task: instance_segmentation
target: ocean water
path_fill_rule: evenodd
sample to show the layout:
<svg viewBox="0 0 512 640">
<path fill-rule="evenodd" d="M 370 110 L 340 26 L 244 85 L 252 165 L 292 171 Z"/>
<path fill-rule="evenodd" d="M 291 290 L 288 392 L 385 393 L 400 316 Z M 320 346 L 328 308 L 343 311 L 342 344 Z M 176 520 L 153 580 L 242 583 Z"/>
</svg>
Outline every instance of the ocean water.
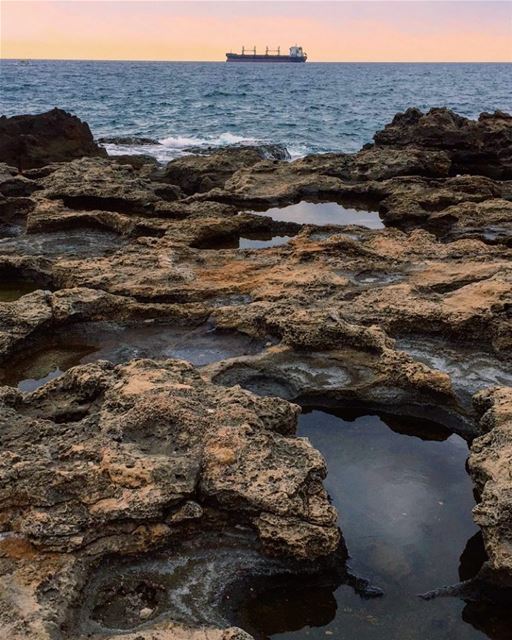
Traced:
<svg viewBox="0 0 512 640">
<path fill-rule="evenodd" d="M 480 112 L 498 109 L 512 111 L 512 64 L 428 64 L 308 63 L 301 65 L 156 62 L 31 61 L 1 60 L 0 65 L 0 113 L 8 115 L 41 112 L 57 106 L 72 112 L 88 122 L 95 136 L 132 135 L 154 138 L 162 144 L 145 147 L 108 147 L 111 152 L 145 152 L 165 160 L 187 153 L 189 147 L 265 141 L 285 144 L 293 158 L 314 152 L 355 151 L 371 140 L 374 132 L 390 121 L 395 113 L 411 106 L 427 109 L 436 106 L 447 106 L 468 117 L 476 117 Z"/>
</svg>

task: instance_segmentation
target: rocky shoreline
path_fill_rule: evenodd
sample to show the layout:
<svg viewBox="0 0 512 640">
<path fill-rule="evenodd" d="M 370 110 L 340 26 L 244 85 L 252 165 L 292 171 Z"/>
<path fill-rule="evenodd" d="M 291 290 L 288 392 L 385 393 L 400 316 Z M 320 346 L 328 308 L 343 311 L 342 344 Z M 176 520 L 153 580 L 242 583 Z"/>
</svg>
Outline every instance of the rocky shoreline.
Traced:
<svg viewBox="0 0 512 640">
<path fill-rule="evenodd" d="M 478 499 L 473 518 L 482 531 L 487 559 L 474 582 L 487 599 L 510 600 L 512 588 L 512 316 L 512 117 L 499 111 L 472 122 L 445 109 L 407 110 L 374 136 L 376 141 L 355 154 L 321 154 L 289 162 L 280 147 L 233 147 L 184 156 L 161 167 L 141 156 L 109 158 L 83 122 L 62 111 L 0 119 L 0 330 L 1 383 L 0 636 L 18 639 L 115 638 L 120 632 L 108 628 L 108 609 L 88 600 L 94 576 L 110 563 L 171 549 L 174 554 L 198 552 L 221 535 L 242 535 L 246 566 L 310 575 L 342 565 L 347 555 L 335 510 L 322 483 L 329 469 L 308 440 L 294 436 L 301 405 L 354 406 L 434 419 L 471 443 L 468 467 Z M 122 633 L 126 639 L 246 639 L 249 633 L 225 624 L 166 617 L 160 583 L 140 577 L 133 594 L 123 581 L 117 590 L 139 614 Z M 15 388 L 41 353 L 68 350 L 71 339 L 101 354 L 107 342 L 105 322 L 111 331 L 129 326 L 139 350 L 115 351 L 115 357 L 82 359 L 68 354 L 46 384 L 36 383 L 28 393 Z M 353 213 L 378 210 L 383 228 L 311 223 L 272 217 L 271 208 L 329 201 Z M 194 367 L 186 350 L 140 352 L 141 336 L 161 330 L 205 332 L 210 341 Z M 263 242 L 266 248 L 242 248 L 241 239 Z M 99 589 L 107 601 L 114 586 Z M 336 578 L 353 584 L 356 579 L 344 574 Z M 211 347 L 223 338 L 223 352 Z"/>
</svg>

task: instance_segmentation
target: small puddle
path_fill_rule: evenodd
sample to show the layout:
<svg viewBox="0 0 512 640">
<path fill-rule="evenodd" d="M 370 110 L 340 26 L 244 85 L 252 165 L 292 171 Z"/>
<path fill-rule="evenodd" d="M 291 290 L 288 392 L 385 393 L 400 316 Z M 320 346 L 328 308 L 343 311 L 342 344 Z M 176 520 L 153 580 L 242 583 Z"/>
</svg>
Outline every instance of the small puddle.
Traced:
<svg viewBox="0 0 512 640">
<path fill-rule="evenodd" d="M 80 257 L 104 255 L 121 247 L 126 241 L 114 233 L 95 230 L 80 229 L 82 230 L 71 230 L 48 233 L 24 234 L 17 237 L 0 239 L 0 254 L 13 255 L 42 255 L 53 257 L 68 255 L 74 255 Z"/>
<path fill-rule="evenodd" d="M 346 585 L 324 590 L 289 591 L 287 597 L 274 597 L 271 587 L 250 602 L 250 608 L 239 611 L 236 621 L 260 638 L 324 640 L 328 637 L 347 640 L 369 640 L 398 639 L 417 640 L 474 639 L 484 637 L 462 619 L 465 603 L 455 598 L 440 598 L 426 602 L 418 598 L 417 594 L 470 577 L 477 571 L 483 559 L 474 538 L 477 531 L 470 515 L 474 503 L 471 480 L 464 470 L 468 449 L 465 441 L 439 425 L 413 418 L 383 417 L 350 413 L 334 415 L 321 410 L 313 410 L 300 415 L 298 435 L 307 437 L 326 459 L 328 470 L 325 486 L 340 514 L 341 529 L 350 555 L 349 565 L 352 572 L 365 577 L 385 591 L 382 598 L 363 599 Z"/>
<path fill-rule="evenodd" d="M 313 573 L 319 568 L 311 565 L 298 575 L 298 563 L 265 557 L 259 552 L 252 535 L 240 528 L 237 532 L 226 530 L 186 540 L 177 548 L 154 554 L 149 558 L 127 563 L 118 562 L 106 563 L 91 580 L 83 595 L 83 607 L 78 619 L 69 626 L 78 627 L 86 634 L 92 632 L 114 634 L 149 628 L 154 624 L 166 619 L 197 627 L 229 627 L 232 609 L 246 596 L 244 585 L 247 579 L 254 587 L 249 589 L 253 596 L 259 584 L 283 585 L 283 581 L 298 580 L 310 589 L 320 586 Z M 326 582 L 337 585 L 341 580 L 331 568 Z"/>
<path fill-rule="evenodd" d="M 281 222 L 292 222 L 300 224 L 323 225 L 358 225 L 373 229 L 383 229 L 385 225 L 379 215 L 378 211 L 367 210 L 358 208 L 353 208 L 334 202 L 310 202 L 305 200 L 298 203 L 283 207 L 271 208 L 265 211 L 252 211 L 248 213 L 270 216 L 273 220 Z"/>
<path fill-rule="evenodd" d="M 280 246 L 288 243 L 292 236 L 282 236 L 278 235 L 269 237 L 267 238 L 260 234 L 259 236 L 247 234 L 247 237 L 240 237 L 239 249 L 259 249 L 276 246 Z"/>
<path fill-rule="evenodd" d="M 273 235 L 270 233 L 258 233 L 250 234 L 248 233 L 244 236 L 237 237 L 237 236 L 214 238 L 199 242 L 193 246 L 200 249 L 220 250 L 233 249 L 260 249 L 283 245 L 288 243 L 292 236 Z"/>
<path fill-rule="evenodd" d="M 11 365 L 2 376 L 1 383 L 16 387 L 25 392 L 33 391 L 73 366 L 103 360 L 119 364 L 141 358 L 164 359 L 174 358 L 186 360 L 198 366 L 237 356 L 254 354 L 263 349 L 264 343 L 240 333 L 216 330 L 207 324 L 194 328 L 164 325 L 156 323 L 140 323 L 129 325 L 105 322 L 88 322 L 63 328 L 52 344 L 46 344 L 20 357 L 11 359 Z"/>
<path fill-rule="evenodd" d="M 0 238 L 11 238 L 19 236 L 23 233 L 23 225 L 14 223 L 0 223 Z"/>
<path fill-rule="evenodd" d="M 41 288 L 41 287 L 32 281 L 20 279 L 14 279 L 0 275 L 0 302 L 11 302 L 16 300 L 26 294 Z"/>
</svg>

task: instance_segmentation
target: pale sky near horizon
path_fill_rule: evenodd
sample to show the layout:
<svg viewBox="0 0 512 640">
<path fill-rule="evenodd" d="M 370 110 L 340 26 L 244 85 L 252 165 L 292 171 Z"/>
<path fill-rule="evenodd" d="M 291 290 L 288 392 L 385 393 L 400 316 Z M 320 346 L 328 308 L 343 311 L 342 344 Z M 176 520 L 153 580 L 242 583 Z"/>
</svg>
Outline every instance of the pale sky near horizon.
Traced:
<svg viewBox="0 0 512 640">
<path fill-rule="evenodd" d="M 263 52 L 266 46 L 286 48 L 296 42 L 303 45 L 312 61 L 485 61 L 512 62 L 512 2 L 470 1 L 351 1 L 267 2 L 263 1 L 229 2 L 94 0 L 2 0 L 0 7 L 1 27 L 1 58 L 11 58 L 141 60 L 224 60 L 225 52 L 255 45 Z"/>
</svg>

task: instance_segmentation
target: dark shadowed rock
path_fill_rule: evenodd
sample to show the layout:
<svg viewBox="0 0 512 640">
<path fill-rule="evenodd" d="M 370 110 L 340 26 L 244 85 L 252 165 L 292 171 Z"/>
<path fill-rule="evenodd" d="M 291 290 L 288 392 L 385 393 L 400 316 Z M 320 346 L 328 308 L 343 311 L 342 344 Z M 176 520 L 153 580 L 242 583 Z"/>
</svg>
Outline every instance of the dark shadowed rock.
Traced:
<svg viewBox="0 0 512 640">
<path fill-rule="evenodd" d="M 36 182 L 25 177 L 17 173 L 16 169 L 0 162 L 0 192 L 3 196 L 10 197 L 21 197 L 30 196 L 33 192 L 39 188 Z"/>
<path fill-rule="evenodd" d="M 482 113 L 477 121 L 467 119 L 446 108 L 434 108 L 425 114 L 416 108 L 411 108 L 395 116 L 390 124 L 375 134 L 374 139 L 377 146 L 388 145 L 401 148 L 410 146 L 428 149 L 446 150 L 453 160 L 453 173 L 469 173 L 485 175 L 496 178 L 512 178 L 512 116 L 499 110 L 492 114 Z"/>
<path fill-rule="evenodd" d="M 106 151 L 95 143 L 88 125 L 77 117 L 70 114 L 60 109 L 56 108 L 48 112 L 34 115 L 22 115 L 10 117 L 0 116 L 0 161 L 16 166 L 21 170 L 42 166 L 54 162 L 67 161 L 85 156 L 106 156 Z"/>
</svg>

